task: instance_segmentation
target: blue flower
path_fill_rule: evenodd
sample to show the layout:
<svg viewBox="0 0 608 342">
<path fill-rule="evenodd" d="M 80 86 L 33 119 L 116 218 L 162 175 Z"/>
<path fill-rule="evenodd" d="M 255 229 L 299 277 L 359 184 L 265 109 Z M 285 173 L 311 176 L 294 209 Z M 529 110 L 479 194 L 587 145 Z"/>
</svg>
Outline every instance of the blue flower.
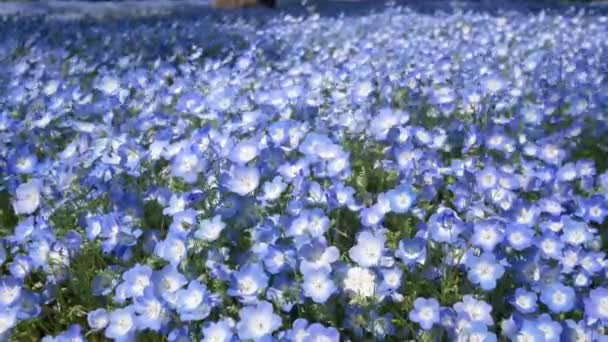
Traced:
<svg viewBox="0 0 608 342">
<path fill-rule="evenodd" d="M 135 337 L 136 327 L 134 308 L 131 306 L 128 307 L 114 310 L 109 315 L 109 321 L 108 325 L 105 329 L 105 337 L 120 341 L 133 341 Z"/>
<path fill-rule="evenodd" d="M 576 294 L 573 288 L 563 285 L 559 283 L 553 283 L 542 288 L 540 298 L 541 302 L 545 304 L 553 313 L 557 313 L 568 312 L 572 310 L 575 306 Z"/>
<path fill-rule="evenodd" d="M 404 239 L 400 241 L 395 256 L 402 260 L 406 265 L 410 266 L 414 264 L 418 264 L 421 265 L 425 263 L 427 255 L 426 242 L 425 240 L 419 237 L 416 237 L 412 239 Z"/>
<path fill-rule="evenodd" d="M 439 303 L 436 299 L 432 298 L 428 299 L 419 297 L 414 301 L 414 307 L 409 313 L 409 319 L 417 323 L 425 330 L 430 330 L 433 326 L 435 324 L 439 323 L 440 319 L 439 310 L 440 308 Z"/>
<path fill-rule="evenodd" d="M 318 323 L 313 323 L 308 327 L 306 331 L 306 335 L 303 341 L 306 342 L 315 342 L 319 341 L 334 342 L 340 342 L 340 336 L 339 332 L 336 328 L 332 327 L 326 327 Z"/>
<path fill-rule="evenodd" d="M 19 280 L 13 277 L 6 277 L 0 278 L 0 308 L 6 308 L 14 306 L 17 303 L 21 296 L 22 289 L 23 283 Z"/>
<path fill-rule="evenodd" d="M 505 230 L 506 239 L 510 246 L 517 251 L 521 251 L 531 246 L 534 241 L 534 237 L 535 233 L 533 229 L 525 226 L 517 225 L 509 225 Z"/>
<path fill-rule="evenodd" d="M 468 279 L 473 283 L 479 285 L 482 289 L 487 291 L 495 288 L 498 279 L 502 277 L 505 271 L 504 267 L 499 263 L 496 260 L 495 256 L 491 253 L 485 252 L 480 257 L 472 256 L 467 258 L 466 262 Z"/>
<path fill-rule="evenodd" d="M 411 187 L 406 185 L 402 185 L 386 193 L 390 202 L 390 207 L 393 212 L 398 213 L 404 213 L 408 211 L 414 203 L 416 199 L 416 195 Z"/>
<path fill-rule="evenodd" d="M 197 321 L 205 319 L 210 314 L 213 304 L 209 291 L 205 285 L 193 279 L 189 284 L 187 288 L 178 290 L 177 293 L 177 310 L 182 321 Z"/>
<path fill-rule="evenodd" d="M 471 295 L 464 295 L 462 302 L 458 302 L 454 304 L 454 308 L 456 312 L 460 315 L 465 317 L 470 322 L 484 323 L 486 326 L 490 326 L 494 324 L 494 322 L 491 314 L 492 308 L 489 304 L 482 300 L 477 299 Z"/>
<path fill-rule="evenodd" d="M 70 326 L 69 326 L 67 330 L 66 330 L 60 334 L 55 338 L 55 342 L 83 342 L 87 341 L 85 337 L 82 333 L 82 327 L 78 324 L 74 324 Z"/>
<path fill-rule="evenodd" d="M 271 303 L 265 301 L 261 301 L 256 304 L 251 306 L 246 306 L 241 309 L 239 313 L 239 320 L 236 326 L 238 337 L 243 340 L 263 341 L 271 336 L 273 332 L 277 330 L 281 327 L 282 323 L 281 317 L 275 314 Z"/>
<path fill-rule="evenodd" d="M 560 342 L 562 337 L 562 327 L 560 323 L 552 320 L 550 315 L 546 314 L 542 314 L 535 321 L 537 328 L 543 332 L 546 342 Z"/>
<path fill-rule="evenodd" d="M 183 239 L 171 236 L 163 241 L 159 242 L 156 246 L 155 250 L 155 254 L 161 258 L 167 261 L 172 265 L 177 266 L 181 261 L 185 259 L 187 255 L 187 250 L 185 242 Z"/>
<path fill-rule="evenodd" d="M 482 248 L 485 252 L 489 252 L 493 251 L 496 246 L 503 241 L 504 236 L 503 231 L 504 229 L 499 221 L 495 220 L 484 220 L 486 221 L 476 222 L 474 226 L 474 230 L 473 234 L 471 238 L 471 243 L 475 246 Z"/>
<path fill-rule="evenodd" d="M 469 341 L 492 342 L 497 342 L 497 337 L 493 332 L 489 331 L 487 325 L 479 322 L 474 322 L 464 327 L 463 331 L 458 333 L 458 341 Z"/>
<path fill-rule="evenodd" d="M 382 232 L 373 233 L 369 231 L 363 231 L 357 235 L 357 244 L 349 250 L 349 257 L 358 264 L 363 267 L 367 267 L 378 266 L 380 263 L 384 253 L 386 238 Z"/>
<path fill-rule="evenodd" d="M 228 179 L 225 184 L 230 191 L 235 193 L 241 196 L 245 196 L 255 191 L 259 184 L 260 180 L 260 175 L 258 169 L 254 167 L 250 166 L 233 166 L 230 170 L 228 177 Z"/>
<path fill-rule="evenodd" d="M 167 265 L 162 269 L 153 273 L 152 278 L 152 283 L 154 286 L 156 294 L 172 305 L 177 307 L 178 291 L 188 282 L 184 275 L 179 272 L 175 266 L 171 265 Z"/>
<path fill-rule="evenodd" d="M 212 242 L 218 239 L 222 231 L 226 228 L 226 224 L 222 221 L 222 217 L 220 215 L 216 215 L 211 219 L 206 219 L 201 221 L 198 225 L 198 229 L 194 233 L 194 237 L 195 237 L 204 241 Z"/>
<path fill-rule="evenodd" d="M 257 264 L 248 264 L 233 274 L 233 275 L 230 287 L 227 292 L 228 295 L 242 298 L 243 300 L 248 301 L 254 300 L 258 295 L 262 294 L 268 285 L 269 278 L 261 265 L 256 263 Z"/>
<path fill-rule="evenodd" d="M 88 313 L 87 317 L 87 321 L 90 328 L 94 330 L 100 330 L 105 328 L 109 323 L 109 316 L 106 310 L 102 308 L 99 308 Z"/>
<path fill-rule="evenodd" d="M 151 267 L 144 265 L 137 264 L 123 274 L 122 277 L 125 283 L 127 288 L 126 292 L 126 296 L 135 298 L 143 295 L 144 291 L 150 283 L 150 278 L 153 272 Z"/>
<path fill-rule="evenodd" d="M 512 300 L 509 302 L 520 312 L 526 314 L 535 312 L 537 309 L 537 297 L 536 293 L 528 291 L 522 288 L 518 288 L 515 293 Z"/>
<path fill-rule="evenodd" d="M 464 224 L 458 216 L 452 209 L 445 207 L 440 207 L 430 218 L 428 224 L 432 240 L 439 242 L 452 243 L 457 241 L 460 235 L 465 229 Z"/>
<path fill-rule="evenodd" d="M 40 194 L 42 183 L 38 180 L 31 180 L 26 183 L 19 185 L 16 190 L 15 199 L 13 202 L 13 207 L 16 214 L 32 214 L 37 210 L 41 203 L 41 192 Z"/>
<path fill-rule="evenodd" d="M 190 183 L 195 183 L 199 175 L 204 169 L 204 165 L 202 159 L 195 153 L 191 151 L 187 148 L 181 150 L 179 154 L 174 157 L 171 164 L 171 170 L 173 176 L 182 178 L 185 182 Z"/>
<path fill-rule="evenodd" d="M 228 157 L 228 159 L 236 164 L 243 165 L 247 163 L 257 157 L 259 153 L 259 142 L 252 139 L 248 140 L 242 141 L 234 146 Z"/>
<path fill-rule="evenodd" d="M 215 322 L 207 323 L 202 330 L 203 336 L 201 342 L 229 342 L 233 341 L 234 333 L 235 322 L 230 318 L 226 318 Z"/>
<path fill-rule="evenodd" d="M 134 299 L 133 307 L 137 314 L 136 319 L 136 323 L 139 330 L 149 329 L 155 331 L 159 331 L 165 326 L 169 319 L 167 309 L 162 301 L 154 295 L 154 290 L 150 287 L 146 289 L 143 295 Z"/>
<path fill-rule="evenodd" d="M 586 316 L 590 323 L 594 323 L 596 321 L 600 321 L 602 325 L 608 323 L 608 289 L 604 287 L 598 287 L 591 290 L 588 297 L 584 299 L 584 311 Z"/>
<path fill-rule="evenodd" d="M 334 293 L 335 293 L 337 289 L 333 281 L 329 277 L 328 275 L 321 271 L 317 271 L 315 274 L 311 272 L 304 276 L 304 281 L 302 285 L 302 289 L 305 296 L 310 298 L 316 303 L 322 304 L 326 302 L 329 297 Z"/>
<path fill-rule="evenodd" d="M 2 308 L 0 311 L 0 338 L 7 332 L 17 324 L 17 309 L 11 308 Z"/>
<path fill-rule="evenodd" d="M 323 271 L 328 274 L 332 269 L 331 265 L 338 260 L 340 253 L 338 249 L 334 246 L 327 246 L 327 243 L 323 240 L 314 240 L 309 243 L 302 246 L 299 251 L 299 256 L 301 257 L 300 264 L 300 272 L 305 275 L 311 272 Z"/>
<path fill-rule="evenodd" d="M 545 342 L 545 336 L 543 332 L 537 327 L 536 322 L 528 321 L 530 320 L 525 320 L 520 330 L 516 334 L 514 341 L 524 341 L 541 342 Z"/>
</svg>

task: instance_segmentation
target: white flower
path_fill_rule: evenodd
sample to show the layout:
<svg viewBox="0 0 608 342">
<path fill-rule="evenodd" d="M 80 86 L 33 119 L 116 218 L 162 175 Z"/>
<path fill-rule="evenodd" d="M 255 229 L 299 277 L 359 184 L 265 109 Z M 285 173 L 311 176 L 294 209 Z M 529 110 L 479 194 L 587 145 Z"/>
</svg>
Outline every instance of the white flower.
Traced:
<svg viewBox="0 0 608 342">
<path fill-rule="evenodd" d="M 363 297 L 370 297 L 374 295 L 376 285 L 375 282 L 376 277 L 374 273 L 368 269 L 359 267 L 351 267 L 347 272 L 346 276 L 344 280 L 344 290 L 353 293 L 358 296 Z"/>
<path fill-rule="evenodd" d="M 16 200 L 12 203 L 16 214 L 31 214 L 37 209 L 40 204 L 40 182 L 36 180 L 32 180 L 28 182 L 20 185 L 19 185 L 16 191 Z"/>
</svg>

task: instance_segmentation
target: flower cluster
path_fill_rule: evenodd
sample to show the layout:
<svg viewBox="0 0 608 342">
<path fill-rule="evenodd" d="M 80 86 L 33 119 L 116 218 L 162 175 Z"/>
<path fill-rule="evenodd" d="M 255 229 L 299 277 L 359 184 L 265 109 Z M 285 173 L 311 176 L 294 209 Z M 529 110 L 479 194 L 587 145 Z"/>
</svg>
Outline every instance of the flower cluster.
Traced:
<svg viewBox="0 0 608 342">
<path fill-rule="evenodd" d="M 419 13 L 407 8 L 390 6 L 372 14 L 336 17 L 214 14 L 201 18 L 57 22 L 13 18 L 0 23 L 4 38 L 0 43 L 0 270 L 0 338 L 54 342 L 106 338 L 123 342 L 164 336 L 169 341 L 332 341 L 351 340 L 574 341 L 608 340 L 608 223 L 608 17 L 593 12 Z"/>
</svg>

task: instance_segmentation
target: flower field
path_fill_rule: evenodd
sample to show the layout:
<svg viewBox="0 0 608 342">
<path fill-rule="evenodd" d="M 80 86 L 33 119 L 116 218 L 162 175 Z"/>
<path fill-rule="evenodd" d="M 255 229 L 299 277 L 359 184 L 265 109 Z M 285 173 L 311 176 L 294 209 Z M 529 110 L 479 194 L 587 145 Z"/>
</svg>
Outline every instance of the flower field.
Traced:
<svg viewBox="0 0 608 342">
<path fill-rule="evenodd" d="M 421 11 L 393 5 L 350 15 L 289 14 L 260 9 L 192 15 L 55 21 L 37 17 L 6 17 L 0 25 L 0 341 L 298 341 L 608 341 L 608 15 L 593 10 L 499 11 Z"/>
</svg>

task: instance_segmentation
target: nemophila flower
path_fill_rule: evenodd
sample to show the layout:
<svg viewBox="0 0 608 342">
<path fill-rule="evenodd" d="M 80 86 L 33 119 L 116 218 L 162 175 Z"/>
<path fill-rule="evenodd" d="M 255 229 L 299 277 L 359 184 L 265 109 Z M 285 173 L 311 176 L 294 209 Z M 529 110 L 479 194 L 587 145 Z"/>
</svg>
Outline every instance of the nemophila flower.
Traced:
<svg viewBox="0 0 608 342">
<path fill-rule="evenodd" d="M 574 321 L 571 319 L 566 319 L 562 324 L 564 328 L 562 334 L 563 339 L 573 341 L 592 341 L 596 338 L 603 338 L 602 334 L 588 327 L 586 323 L 582 320 L 578 322 Z"/>
<path fill-rule="evenodd" d="M 164 240 L 165 241 L 160 241 L 156 246 L 155 250 L 155 254 L 161 258 L 167 261 L 171 264 L 177 266 L 182 260 L 186 259 L 187 251 L 186 245 L 183 239 L 171 236 Z"/>
<path fill-rule="evenodd" d="M 194 113 L 200 113 L 204 106 L 203 102 L 205 102 L 198 92 L 187 92 L 180 97 L 176 105 L 176 110 L 181 112 Z"/>
<path fill-rule="evenodd" d="M 439 313 L 440 309 L 439 303 L 436 299 L 432 298 L 428 299 L 427 298 L 419 297 L 414 302 L 414 308 L 410 311 L 408 316 L 410 320 L 417 323 L 425 330 L 430 330 L 435 324 L 439 323 L 440 319 Z"/>
<path fill-rule="evenodd" d="M 399 242 L 398 248 L 395 253 L 395 256 L 403 261 L 407 265 L 419 264 L 421 265 L 425 263 L 427 255 L 426 241 L 423 238 L 416 237 L 412 239 L 404 239 Z"/>
<path fill-rule="evenodd" d="M 272 336 L 272 333 L 279 329 L 282 324 L 281 317 L 275 314 L 271 303 L 265 301 L 261 301 L 256 304 L 251 306 L 246 306 L 241 309 L 239 313 L 239 320 L 236 326 L 238 337 L 243 340 L 261 341 L 267 339 Z"/>
<path fill-rule="evenodd" d="M 36 167 L 38 163 L 38 157 L 27 148 L 23 148 L 18 150 L 13 154 L 9 157 L 8 162 L 11 167 L 12 171 L 19 174 L 30 174 L 34 172 Z"/>
<path fill-rule="evenodd" d="M 515 293 L 510 303 L 520 312 L 524 314 L 534 313 L 537 309 L 537 296 L 535 292 L 528 291 L 523 288 L 518 288 Z"/>
<path fill-rule="evenodd" d="M 269 278 L 264 269 L 260 264 L 247 264 L 232 275 L 230 287 L 227 291 L 228 295 L 238 297 L 247 302 L 254 300 L 259 295 L 263 293 L 268 285 Z"/>
<path fill-rule="evenodd" d="M 17 309 L 13 308 L 4 308 L 0 309 L 0 336 L 5 333 L 7 332 L 17 324 Z"/>
<path fill-rule="evenodd" d="M 178 290 L 177 293 L 177 312 L 179 313 L 181 321 L 197 321 L 205 319 L 210 313 L 212 306 L 212 304 L 209 291 L 205 285 L 193 279 L 189 284 L 187 288 Z"/>
<path fill-rule="evenodd" d="M 491 253 L 485 252 L 479 257 L 474 256 L 468 257 L 466 261 L 468 279 L 473 283 L 479 285 L 484 290 L 493 290 L 496 286 L 497 280 L 501 278 L 505 271 L 504 267 L 497 261 L 495 256 Z"/>
<path fill-rule="evenodd" d="M 540 211 L 536 206 L 532 205 L 525 205 L 521 204 L 517 205 L 513 209 L 513 214 L 516 224 L 528 227 L 531 227 L 535 225 L 538 217 L 540 213 Z"/>
<path fill-rule="evenodd" d="M 160 270 L 154 272 L 152 276 L 152 283 L 155 289 L 156 294 L 158 295 L 170 304 L 176 306 L 178 298 L 178 292 L 187 282 L 186 277 L 178 271 L 175 265 L 168 265 Z"/>
<path fill-rule="evenodd" d="M 277 200 L 283 193 L 287 189 L 287 184 L 283 180 L 281 176 L 277 176 L 271 181 L 265 182 L 262 186 L 263 193 L 260 197 L 262 200 L 271 202 Z"/>
<path fill-rule="evenodd" d="M 537 157 L 550 164 L 557 165 L 562 161 L 565 155 L 565 151 L 555 144 L 551 143 L 547 143 L 540 146 L 540 149 Z"/>
<path fill-rule="evenodd" d="M 309 243 L 302 246 L 299 252 L 300 259 L 300 271 L 304 274 L 311 272 L 323 271 L 325 273 L 329 273 L 332 269 L 331 264 L 338 260 L 340 253 L 338 249 L 334 246 L 328 246 L 325 240 L 314 240 Z"/>
<path fill-rule="evenodd" d="M 363 231 L 357 235 L 357 244 L 349 250 L 349 257 L 358 264 L 363 267 L 367 267 L 378 266 L 380 263 L 384 253 L 386 238 L 382 232 L 373 233 L 369 231 Z"/>
<path fill-rule="evenodd" d="M 194 233 L 194 237 L 195 237 L 204 241 L 210 242 L 214 241 L 218 239 L 222 231 L 225 229 L 226 225 L 222 220 L 221 215 L 217 215 L 212 218 L 203 220 L 198 224 L 198 229 Z"/>
<path fill-rule="evenodd" d="M 540 342 L 545 341 L 545 336 L 543 331 L 539 329 L 535 322 L 528 320 L 524 320 L 520 330 L 517 332 L 513 338 L 514 341 L 522 342 L 525 341 Z"/>
<path fill-rule="evenodd" d="M 230 170 L 229 174 L 228 179 L 225 184 L 230 191 L 235 193 L 241 196 L 245 196 L 251 193 L 258 187 L 260 179 L 260 175 L 258 169 L 254 167 L 248 166 L 233 166 Z"/>
<path fill-rule="evenodd" d="M 203 327 L 202 331 L 203 337 L 201 342 L 229 342 L 233 341 L 234 336 L 234 332 L 235 322 L 230 318 L 226 318 L 220 320 L 216 322 L 212 322 L 208 323 Z"/>
<path fill-rule="evenodd" d="M 606 262 L 605 257 L 605 253 L 601 252 L 589 252 L 582 255 L 580 259 L 580 264 L 585 272 L 591 275 L 593 275 L 603 270 L 603 266 Z"/>
<path fill-rule="evenodd" d="M 91 291 L 94 296 L 104 296 L 110 294 L 115 287 L 118 283 L 116 279 L 112 275 L 108 273 L 104 273 L 94 276 L 91 286 Z"/>
<path fill-rule="evenodd" d="M 263 262 L 265 268 L 269 273 L 273 274 L 277 274 L 284 271 L 289 269 L 294 266 L 295 266 L 296 262 L 294 258 L 294 251 L 289 249 L 284 250 L 276 247 L 271 246 L 264 257 Z"/>
<path fill-rule="evenodd" d="M 505 230 L 505 238 L 508 243 L 510 247 L 518 251 L 521 251 L 531 246 L 534 241 L 534 237 L 535 233 L 533 229 L 525 226 L 517 225 L 508 225 Z"/>
<path fill-rule="evenodd" d="M 472 236 L 470 240 L 473 245 L 482 248 L 485 252 L 490 252 L 495 249 L 495 247 L 503 241 L 504 237 L 504 228 L 500 221 L 491 219 L 478 222 L 474 223 L 474 231 Z"/>
<path fill-rule="evenodd" d="M 375 138 L 379 140 L 385 139 L 390 129 L 401 122 L 400 113 L 394 111 L 389 108 L 382 108 L 371 123 L 369 129 L 371 135 Z"/>
<path fill-rule="evenodd" d="M 326 327 L 321 324 L 317 323 L 313 323 L 307 328 L 306 332 L 306 336 L 303 341 L 306 342 L 312 342 L 321 341 L 332 342 L 336 342 L 340 341 L 340 336 L 339 332 L 336 328 L 332 327 Z"/>
<path fill-rule="evenodd" d="M 19 310 L 17 316 L 18 319 L 23 320 L 34 318 L 39 316 L 42 310 L 40 304 L 41 304 L 40 295 L 36 293 L 29 290 L 23 290 L 20 297 L 19 303 Z"/>
<path fill-rule="evenodd" d="M 184 148 L 172 159 L 171 166 L 171 171 L 173 176 L 182 178 L 185 182 L 190 183 L 194 183 L 203 170 L 204 168 L 204 163 L 202 159 L 196 153 L 192 151 L 188 148 Z"/>
<path fill-rule="evenodd" d="M 399 213 L 403 213 L 407 212 L 416 200 L 416 195 L 411 187 L 403 185 L 387 192 L 388 199 L 390 202 L 390 208 L 392 212 Z"/>
<path fill-rule="evenodd" d="M 562 241 L 573 246 L 578 246 L 588 242 L 591 239 L 592 235 L 589 227 L 586 223 L 572 219 L 568 217 L 563 218 L 564 224 L 561 237 Z"/>
<path fill-rule="evenodd" d="M 17 187 L 15 196 L 15 200 L 13 202 L 13 207 L 16 214 L 30 214 L 34 213 L 39 206 L 41 202 L 41 181 L 37 180 L 31 180 L 26 183 L 21 184 Z"/>
<path fill-rule="evenodd" d="M 6 276 L 0 279 L 0 308 L 6 308 L 14 306 L 20 298 L 22 292 L 23 286 L 23 282 L 14 277 Z"/>
<path fill-rule="evenodd" d="M 346 292 L 358 297 L 365 298 L 374 296 L 376 292 L 376 276 L 370 269 L 358 267 L 351 267 L 347 270 L 343 280 L 343 288 Z"/>
<path fill-rule="evenodd" d="M 378 288 L 380 292 L 392 292 L 398 290 L 402 283 L 403 276 L 403 272 L 400 268 L 392 267 L 394 268 L 383 269 L 380 271 L 382 280 Z"/>
<path fill-rule="evenodd" d="M 541 253 L 544 258 L 550 258 L 558 260 L 561 259 L 564 245 L 560 238 L 551 232 L 549 232 L 544 234 L 537 239 L 537 245 Z"/>
<path fill-rule="evenodd" d="M 308 212 L 308 225 L 306 229 L 311 236 L 316 238 L 320 237 L 329 229 L 330 223 L 329 219 L 321 209 L 315 208 Z"/>
<path fill-rule="evenodd" d="M 445 207 L 440 207 L 429 219 L 428 225 L 431 237 L 434 241 L 439 242 L 453 243 L 459 239 L 459 235 L 465 230 L 463 223 L 459 216 L 452 209 Z"/>
<path fill-rule="evenodd" d="M 385 213 L 381 206 L 375 205 L 369 208 L 365 208 L 360 211 L 361 223 L 363 226 L 370 227 L 378 225 L 383 219 Z"/>
<path fill-rule="evenodd" d="M 307 329 L 309 325 L 309 323 L 306 319 L 302 318 L 297 318 L 299 319 L 294 320 L 290 329 L 286 331 L 280 338 L 283 338 L 291 342 L 299 341 L 303 341 L 308 335 Z"/>
<path fill-rule="evenodd" d="M 596 321 L 602 322 L 600 324 L 605 324 L 608 320 L 608 289 L 604 287 L 598 287 L 591 290 L 588 297 L 584 299 L 584 310 L 587 320 L 592 324 Z"/>
<path fill-rule="evenodd" d="M 87 341 L 84 334 L 82 332 L 82 327 L 78 324 L 73 324 L 55 338 L 55 342 L 83 342 Z"/>
<path fill-rule="evenodd" d="M 598 195 L 594 195 L 589 198 L 582 201 L 582 209 L 584 217 L 586 220 L 600 224 L 604 222 L 604 221 L 608 215 L 608 205 L 605 199 Z"/>
<path fill-rule="evenodd" d="M 151 267 L 144 265 L 136 264 L 135 266 L 123 273 L 122 277 L 127 287 L 127 296 L 135 298 L 143 295 L 145 289 L 150 285 L 151 277 L 153 271 Z"/>
<path fill-rule="evenodd" d="M 134 309 L 137 314 L 136 323 L 139 330 L 148 329 L 155 331 L 161 330 L 169 320 L 169 316 L 164 302 L 160 299 L 156 297 L 152 288 L 147 288 L 143 295 L 134 299 Z"/>
<path fill-rule="evenodd" d="M 196 225 L 197 221 L 197 217 L 198 213 L 194 210 L 190 209 L 186 209 L 186 210 L 173 214 L 173 220 L 169 226 L 169 230 L 168 234 L 172 236 L 178 237 L 186 240 L 191 231 L 193 231 Z"/>
<path fill-rule="evenodd" d="M 562 327 L 560 323 L 552 320 L 550 315 L 546 314 L 542 314 L 537 318 L 535 322 L 538 329 L 542 331 L 547 342 L 557 342 L 561 341 Z"/>
<path fill-rule="evenodd" d="M 544 304 L 554 313 L 568 312 L 575 308 L 575 304 L 576 298 L 576 294 L 573 288 L 563 285 L 559 283 L 555 283 L 544 286 L 541 291 L 540 301 Z"/>
<path fill-rule="evenodd" d="M 326 302 L 331 295 L 336 292 L 336 287 L 333 281 L 329 276 L 329 275 L 321 271 L 311 272 L 304 276 L 304 280 L 302 286 L 303 291 L 305 296 L 311 298 L 314 302 L 322 304 Z"/>
<path fill-rule="evenodd" d="M 482 170 L 477 173 L 477 186 L 482 190 L 490 190 L 494 188 L 499 185 L 500 174 L 494 167 L 488 166 Z"/>
<path fill-rule="evenodd" d="M 228 157 L 231 161 L 237 164 L 243 165 L 247 163 L 258 156 L 259 152 L 259 142 L 255 140 L 251 139 L 242 141 L 234 146 Z"/>
<path fill-rule="evenodd" d="M 481 81 L 481 88 L 484 93 L 491 95 L 495 95 L 506 87 L 506 83 L 504 79 L 496 74 L 490 74 L 483 77 Z"/>
<path fill-rule="evenodd" d="M 131 341 L 135 338 L 136 328 L 134 309 L 131 305 L 127 307 L 115 310 L 109 313 L 109 322 L 105 330 L 105 336 L 116 341 Z"/>
<path fill-rule="evenodd" d="M 464 295 L 462 302 L 458 302 L 454 305 L 454 309 L 458 314 L 463 316 L 467 318 L 470 322 L 478 322 L 483 323 L 488 326 L 494 325 L 494 322 L 491 314 L 492 308 L 489 304 L 482 300 L 479 300 L 474 297 L 470 295 Z"/>
<path fill-rule="evenodd" d="M 13 260 L 13 261 L 8 264 L 9 271 L 12 276 L 18 279 L 25 279 L 32 270 L 32 261 L 30 257 L 23 255 L 16 255 Z"/>
<path fill-rule="evenodd" d="M 94 330 L 100 330 L 105 328 L 109 323 L 109 316 L 106 310 L 102 308 L 91 311 L 87 315 L 87 322 L 89 327 Z"/>
<path fill-rule="evenodd" d="M 113 76 L 105 75 L 99 79 L 95 87 L 97 89 L 107 95 L 117 95 L 121 89 L 120 80 Z"/>
</svg>

